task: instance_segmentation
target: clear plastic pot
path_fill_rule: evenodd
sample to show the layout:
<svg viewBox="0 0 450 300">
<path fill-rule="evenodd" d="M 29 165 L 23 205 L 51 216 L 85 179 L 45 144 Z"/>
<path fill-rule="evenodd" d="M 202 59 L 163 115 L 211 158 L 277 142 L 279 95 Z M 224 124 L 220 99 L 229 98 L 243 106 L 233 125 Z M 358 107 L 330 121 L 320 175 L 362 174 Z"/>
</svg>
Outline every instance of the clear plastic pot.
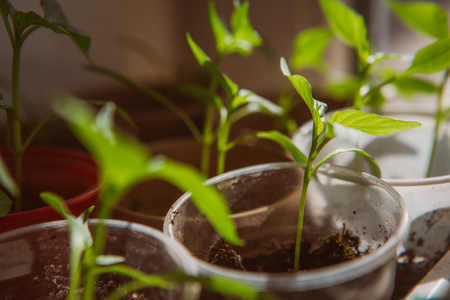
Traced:
<svg viewBox="0 0 450 300">
<path fill-rule="evenodd" d="M 66 221 L 54 221 L 17 229 L 0 235 L 0 288 L 2 299 L 65 299 L 69 286 L 69 263 L 70 249 Z M 196 275 L 197 269 L 190 255 L 178 244 L 166 237 L 159 231 L 142 225 L 114 220 L 106 220 L 107 232 L 105 254 L 119 255 L 125 257 L 126 265 L 149 274 L 160 274 L 171 271 L 181 271 L 192 275 Z M 165 290 L 157 288 L 149 288 L 140 290 L 134 293 L 130 299 L 197 299 L 201 288 L 196 284 L 182 284 L 171 290 Z M 106 295 L 127 281 L 125 277 L 115 274 L 107 274 L 100 277 L 97 293 Z M 90 220 L 90 227 L 92 231 L 99 220 Z M 97 299 L 104 298 L 99 295 Z"/>
<path fill-rule="evenodd" d="M 182 196 L 183 192 L 166 181 L 158 180 L 151 180 L 139 184 L 126 194 L 121 200 L 114 210 L 114 218 L 144 224 L 162 230 L 165 216 L 169 208 L 178 198 Z M 188 164 L 200 170 L 202 147 L 200 143 L 191 137 L 180 137 L 178 138 L 166 139 L 148 144 L 154 155 L 163 155 L 180 162 Z M 284 161 L 293 161 L 285 153 L 260 146 L 238 145 L 230 150 L 227 155 L 226 164 L 226 170 L 231 170 L 255 164 Z M 214 167 L 210 175 L 216 174 L 216 150 L 213 149 L 211 160 L 212 167 Z"/>
<path fill-rule="evenodd" d="M 380 112 L 380 115 L 403 120 L 421 121 L 422 126 L 408 131 L 396 133 L 386 137 L 378 137 L 361 133 L 358 146 L 372 155 L 378 162 L 382 171 L 382 179 L 399 192 L 407 204 L 411 225 L 410 235 L 403 245 L 399 259 L 399 273 L 397 277 L 396 293 L 402 298 L 433 266 L 450 248 L 449 236 L 450 228 L 450 202 L 449 198 L 450 190 L 450 121 L 444 122 L 440 132 L 438 148 L 431 177 L 426 178 L 427 169 L 431 148 L 434 126 L 434 117 L 432 108 L 425 106 L 404 105 L 400 103 L 391 105 L 385 110 Z M 299 128 L 293 138 L 294 143 L 303 151 L 308 151 L 311 143 L 311 137 L 312 122 L 308 121 Z M 337 165 L 349 167 L 354 167 L 354 154 L 349 153 L 333 157 L 330 162 Z M 339 140 L 333 139 L 323 150 L 324 154 L 338 146 Z M 365 168 L 365 164 L 362 160 L 360 167 Z"/>
<path fill-rule="evenodd" d="M 394 285 L 397 251 L 408 231 L 408 214 L 403 200 L 396 191 L 382 181 L 368 174 L 330 165 L 324 165 L 313 179 L 309 188 L 305 214 L 303 239 L 320 238 L 336 232 L 342 232 L 345 227 L 361 238 L 360 251 L 368 251 L 366 255 L 351 261 L 330 266 L 297 273 L 272 273 L 240 271 L 217 266 L 207 262 L 211 249 L 222 239 L 198 211 L 187 194 L 180 198 L 173 206 L 166 216 L 164 227 L 164 233 L 187 247 L 196 258 L 201 273 L 217 275 L 251 285 L 262 291 L 272 292 L 284 299 L 390 299 Z M 209 180 L 208 184 L 215 184 L 225 196 L 237 225 L 240 237 L 246 241 L 246 246 L 239 249 L 242 258 L 254 256 L 278 244 L 295 238 L 304 164 L 295 163 L 277 163 L 260 165 L 229 172 Z"/>
</svg>

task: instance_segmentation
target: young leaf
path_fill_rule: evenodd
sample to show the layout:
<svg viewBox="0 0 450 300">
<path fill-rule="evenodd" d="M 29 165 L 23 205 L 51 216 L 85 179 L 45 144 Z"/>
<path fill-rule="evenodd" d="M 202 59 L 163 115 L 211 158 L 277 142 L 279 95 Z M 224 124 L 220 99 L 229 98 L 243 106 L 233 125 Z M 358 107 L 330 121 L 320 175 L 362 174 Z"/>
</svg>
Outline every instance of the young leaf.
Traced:
<svg viewBox="0 0 450 300">
<path fill-rule="evenodd" d="M 311 113 L 313 121 L 317 129 L 316 135 L 318 136 L 323 130 L 323 126 L 321 116 L 323 112 L 323 106 L 318 104 L 318 102 L 313 98 L 312 93 L 312 88 L 307 79 L 299 75 L 291 75 L 290 71 L 285 59 L 283 57 L 280 63 L 283 74 L 288 77 L 289 80 L 308 107 Z"/>
<path fill-rule="evenodd" d="M 449 33 L 447 19 L 447 13 L 439 4 L 432 2 L 401 2 L 392 0 L 387 2 L 388 5 L 392 10 L 404 23 L 413 28 L 429 35 L 435 38 L 440 39 L 449 37 Z"/>
<path fill-rule="evenodd" d="M 338 101 L 345 101 L 354 98 L 359 91 L 359 79 L 355 76 L 350 76 L 343 78 L 338 81 L 328 82 L 325 83 L 325 91 Z"/>
<path fill-rule="evenodd" d="M 209 19 L 210 25 L 215 39 L 217 52 L 223 55 L 229 52 L 232 45 L 233 37 L 229 31 L 220 19 L 217 13 L 214 1 L 210 1 L 208 5 Z"/>
<path fill-rule="evenodd" d="M 207 216 L 220 234 L 229 242 L 240 244 L 234 223 L 229 217 L 229 210 L 223 197 L 215 187 L 204 185 L 205 179 L 192 168 L 166 159 L 158 158 L 150 158 L 149 150 L 143 145 L 117 130 L 113 130 L 110 122 L 114 105 L 110 102 L 96 118 L 91 109 L 81 101 L 69 98 L 62 101 L 55 106 L 56 113 L 66 120 L 76 135 L 99 163 L 101 172 L 102 188 L 100 195 L 103 204 L 112 207 L 129 188 L 142 181 L 157 178 L 166 180 L 184 191 L 192 192 L 192 198 L 200 211 Z"/>
<path fill-rule="evenodd" d="M 125 258 L 123 256 L 113 255 L 100 255 L 95 258 L 95 260 L 97 265 L 103 266 L 107 266 L 121 263 L 125 262 Z"/>
<path fill-rule="evenodd" d="M 446 38 L 437 41 L 419 50 L 416 54 L 411 66 L 402 74 L 402 77 L 407 76 L 413 73 L 421 73 L 430 74 L 438 72 L 444 70 L 450 66 L 450 38 Z"/>
<path fill-rule="evenodd" d="M 305 154 L 292 142 L 290 138 L 275 130 L 271 131 L 269 131 L 263 132 L 265 131 L 258 132 L 254 135 L 257 137 L 271 140 L 277 143 L 282 146 L 282 148 L 289 152 L 295 160 L 295 161 L 300 162 L 306 162 L 307 158 Z"/>
<path fill-rule="evenodd" d="M 210 186 L 204 186 L 205 178 L 198 173 L 192 167 L 175 162 L 162 157 L 155 157 L 149 162 L 148 167 L 154 177 L 162 179 L 173 184 L 183 191 L 189 191 L 193 201 L 197 207 L 209 220 L 214 228 L 228 241 L 234 244 L 242 245 L 242 242 L 237 235 L 235 224 L 229 217 L 229 210 L 225 200 L 218 190 Z"/>
<path fill-rule="evenodd" d="M 189 33 L 187 33 L 187 37 L 188 43 L 196 59 L 201 66 L 204 66 L 206 62 L 211 62 L 211 60 L 207 54 L 196 44 Z"/>
<path fill-rule="evenodd" d="M 231 24 L 234 46 L 234 51 L 243 56 L 247 56 L 251 54 L 253 50 L 253 48 L 262 45 L 263 41 L 258 32 L 254 30 L 250 22 L 249 17 L 249 2 L 245 1 L 242 5 L 238 2 L 235 2 L 235 9 L 233 12 L 231 19 Z"/>
<path fill-rule="evenodd" d="M 293 54 L 290 61 L 293 68 L 298 70 L 304 68 L 314 68 L 323 71 L 325 62 L 324 55 L 326 49 L 333 36 L 332 32 L 327 28 L 318 28 L 305 29 L 295 37 Z"/>
<path fill-rule="evenodd" d="M 346 127 L 352 128 L 376 136 L 385 136 L 400 131 L 412 129 L 422 125 L 418 122 L 397 120 L 386 117 L 382 117 L 376 114 L 368 113 L 356 110 L 347 110 L 345 111 L 339 111 L 334 113 L 327 122 L 327 126 L 329 124 L 337 123 Z"/>
<path fill-rule="evenodd" d="M 239 88 L 237 84 L 230 79 L 227 75 L 221 72 L 220 71 L 214 64 L 209 61 L 205 61 L 204 67 L 210 71 L 212 75 L 216 78 L 224 90 L 226 94 L 228 99 L 232 99 L 238 92 Z"/>
<path fill-rule="evenodd" d="M 259 107 L 258 111 L 262 112 L 264 111 L 268 112 L 271 116 L 282 116 L 284 113 L 284 109 L 271 101 L 264 98 L 247 89 L 240 89 L 235 98 L 233 99 L 231 108 L 234 110 L 238 108 L 239 106 L 247 104 L 255 104 Z M 252 110 L 255 111 L 257 110 Z"/>
<path fill-rule="evenodd" d="M 70 25 L 58 3 L 54 0 L 41 0 L 41 6 L 44 12 L 44 19 L 53 24 L 63 29 L 65 35 L 69 36 L 73 40 L 87 57 L 90 46 L 90 37 Z"/>
<path fill-rule="evenodd" d="M 0 154 L 0 185 L 6 188 L 6 190 L 14 196 L 18 196 L 19 194 L 19 189 L 16 184 L 7 167 L 2 159 Z"/>
<path fill-rule="evenodd" d="M 438 91 L 438 87 L 433 83 L 424 79 L 416 77 L 412 77 L 408 76 L 409 77 L 403 77 L 396 80 L 392 83 L 402 94 L 409 96 L 414 96 L 417 92 L 426 93 L 435 93 Z"/>
<path fill-rule="evenodd" d="M 334 34 L 344 42 L 354 47 L 357 51 L 360 61 L 365 62 L 369 54 L 369 45 L 367 37 L 367 29 L 364 18 L 360 14 L 344 4 L 336 0 L 320 0 L 320 4 Z"/>
</svg>

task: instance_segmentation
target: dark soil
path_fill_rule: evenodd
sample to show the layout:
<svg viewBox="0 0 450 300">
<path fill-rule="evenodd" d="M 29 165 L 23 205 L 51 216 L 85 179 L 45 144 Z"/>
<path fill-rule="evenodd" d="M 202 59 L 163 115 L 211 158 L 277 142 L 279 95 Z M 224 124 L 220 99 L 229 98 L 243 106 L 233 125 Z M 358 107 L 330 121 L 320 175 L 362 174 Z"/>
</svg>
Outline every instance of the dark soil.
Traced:
<svg viewBox="0 0 450 300">
<path fill-rule="evenodd" d="M 234 269 L 259 272 L 288 272 L 292 270 L 294 263 L 295 241 L 287 241 L 276 245 L 272 241 L 267 245 L 266 249 L 260 249 L 263 254 L 253 257 L 241 257 L 238 249 L 224 242 L 212 249 L 210 263 Z M 311 249 L 311 241 L 302 241 L 301 245 L 300 262 L 299 270 L 308 270 L 332 265 L 351 260 L 363 254 L 358 251 L 358 247 L 360 243 L 360 239 L 349 230 L 345 230 L 341 233 L 335 233 L 323 239 L 320 245 L 317 249 Z M 275 249 L 272 251 L 266 251 L 271 249 Z"/>
</svg>

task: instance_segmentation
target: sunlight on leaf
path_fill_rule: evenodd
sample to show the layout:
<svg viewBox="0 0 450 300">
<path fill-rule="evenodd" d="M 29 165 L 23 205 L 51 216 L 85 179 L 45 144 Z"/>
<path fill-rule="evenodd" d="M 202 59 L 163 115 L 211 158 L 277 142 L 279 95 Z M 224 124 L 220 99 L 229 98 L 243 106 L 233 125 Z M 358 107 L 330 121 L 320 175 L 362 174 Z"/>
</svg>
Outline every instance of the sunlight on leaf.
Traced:
<svg viewBox="0 0 450 300">
<path fill-rule="evenodd" d="M 406 2 L 392 1 L 387 1 L 388 5 L 399 18 L 406 24 L 416 30 L 418 30 L 431 36 L 438 39 L 449 37 L 449 33 L 447 19 L 447 13 L 438 3 L 432 2 L 416 1 L 418 2 Z"/>
<path fill-rule="evenodd" d="M 413 73 L 421 73 L 430 74 L 445 70 L 446 68 L 450 67 L 450 38 L 446 38 L 437 41 L 423 48 L 417 52 L 410 68 L 403 73 L 403 77 L 409 75 Z"/>
<path fill-rule="evenodd" d="M 335 112 L 327 122 L 331 124 L 333 123 L 337 123 L 343 126 L 352 128 L 376 136 L 382 136 L 389 135 L 396 132 L 415 128 L 421 126 L 420 122 L 398 120 L 386 117 L 382 117 L 376 114 L 363 112 L 356 110 L 348 110 L 342 111 Z"/>
<path fill-rule="evenodd" d="M 302 31 L 295 37 L 293 54 L 290 61 L 293 68 L 298 70 L 304 68 L 315 68 L 319 70 L 325 70 L 325 62 L 324 55 L 328 45 L 333 36 L 332 32 L 327 28 L 310 28 Z"/>
</svg>

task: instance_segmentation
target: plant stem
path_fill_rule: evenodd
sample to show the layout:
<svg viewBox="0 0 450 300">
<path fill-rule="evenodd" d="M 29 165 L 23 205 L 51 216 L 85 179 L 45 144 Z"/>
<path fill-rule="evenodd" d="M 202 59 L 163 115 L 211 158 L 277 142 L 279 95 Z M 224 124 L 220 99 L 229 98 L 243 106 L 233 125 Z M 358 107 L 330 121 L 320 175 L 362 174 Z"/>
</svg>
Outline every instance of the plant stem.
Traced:
<svg viewBox="0 0 450 300">
<path fill-rule="evenodd" d="M 230 148 L 228 143 L 231 127 L 231 121 L 226 110 L 224 110 L 221 115 L 221 119 L 224 120 L 220 122 L 220 130 L 218 135 L 217 148 L 218 152 L 217 167 L 217 175 L 221 174 L 225 171 L 226 155 Z"/>
<path fill-rule="evenodd" d="M 303 183 L 302 187 L 300 203 L 298 218 L 297 230 L 295 248 L 294 264 L 293 271 L 296 272 L 299 270 L 300 252 L 303 227 L 304 214 L 306 201 L 306 197 L 309 184 L 311 176 L 310 173 L 312 165 L 312 161 L 308 160 L 307 166 L 306 166 L 303 179 Z"/>
<path fill-rule="evenodd" d="M 12 146 L 15 163 L 15 179 L 20 192 L 22 191 L 22 138 L 20 118 L 19 103 L 19 83 L 21 42 L 17 40 L 13 47 L 12 77 L 12 105 L 16 113 L 16 118 L 12 119 L 11 129 L 12 131 Z M 21 193 L 15 198 L 14 208 L 16 212 L 20 212 L 22 209 L 22 198 Z"/>
<path fill-rule="evenodd" d="M 426 177 L 431 177 L 432 170 L 434 163 L 437 150 L 439 135 L 441 125 L 443 120 L 444 102 L 444 90 L 445 84 L 449 76 L 449 71 L 448 67 L 445 71 L 443 79 L 439 88 L 437 107 L 435 114 L 435 123 L 433 137 L 432 147 L 430 156 L 428 166 Z"/>
<path fill-rule="evenodd" d="M 313 163 L 317 154 L 318 142 L 317 125 L 313 123 L 313 131 L 312 142 L 308 159 L 304 172 L 300 203 L 298 217 L 297 229 L 296 238 L 295 248 L 294 261 L 293 271 L 296 272 L 299 270 L 300 255 L 302 234 L 303 228 L 303 224 L 307 193 L 312 174 Z"/>
<path fill-rule="evenodd" d="M 210 163 L 211 155 L 211 146 L 213 142 L 214 138 L 213 131 L 213 127 L 214 105 L 208 102 L 207 107 L 205 114 L 205 118 L 203 126 L 203 135 L 201 140 L 202 144 L 201 161 L 201 171 L 204 175 L 209 176 Z"/>
</svg>

